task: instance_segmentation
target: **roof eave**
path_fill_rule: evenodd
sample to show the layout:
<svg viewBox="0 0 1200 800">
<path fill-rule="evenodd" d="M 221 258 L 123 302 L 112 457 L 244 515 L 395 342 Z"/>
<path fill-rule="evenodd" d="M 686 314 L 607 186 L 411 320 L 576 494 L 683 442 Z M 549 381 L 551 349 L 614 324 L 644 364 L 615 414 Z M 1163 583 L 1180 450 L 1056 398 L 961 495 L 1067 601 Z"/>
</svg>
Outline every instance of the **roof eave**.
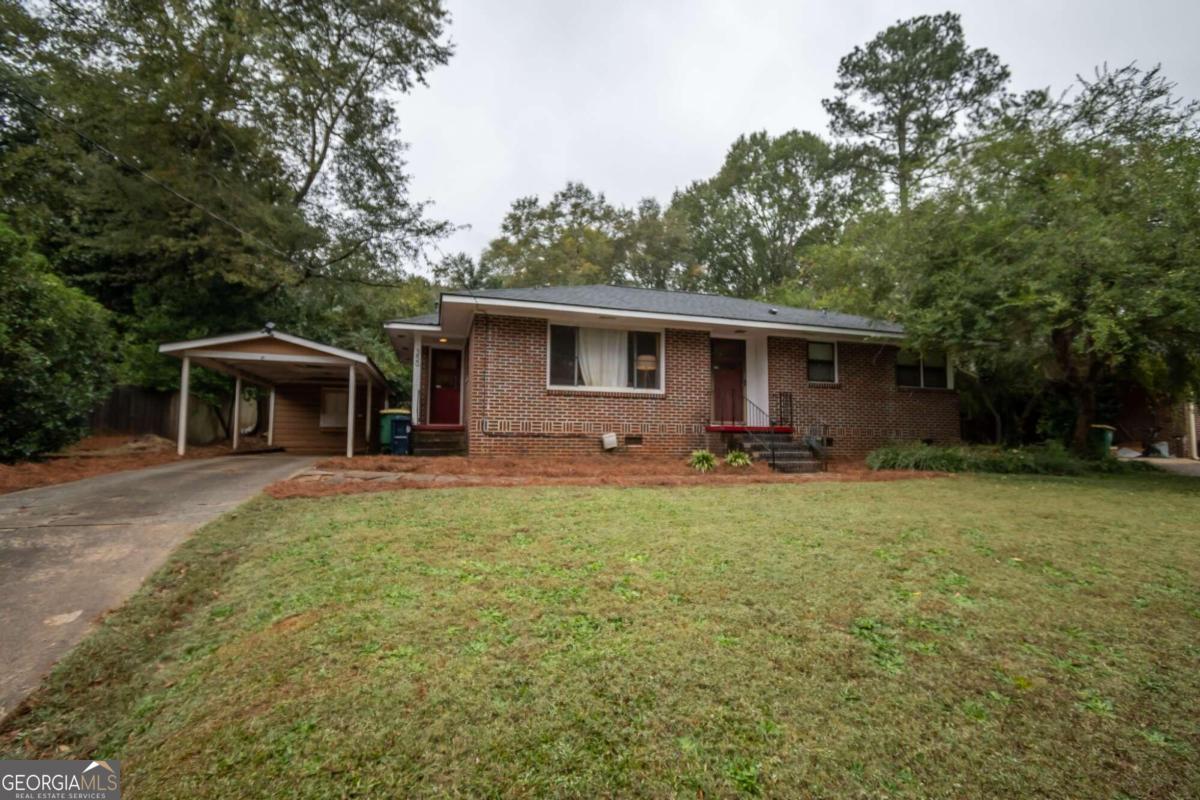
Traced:
<svg viewBox="0 0 1200 800">
<path fill-rule="evenodd" d="M 853 328 L 837 326 L 825 326 L 782 322 L 773 322 L 740 318 L 638 311 L 634 310 L 576 304 L 484 297 L 442 293 L 442 303 L 463 304 L 470 303 L 478 306 L 563 312 L 568 313 L 613 315 L 630 319 L 685 323 L 699 325 L 734 325 L 751 328 L 799 333 L 808 333 L 832 336 L 845 336 L 900 340 L 905 336 L 903 331 L 882 330 L 871 328 Z"/>
</svg>

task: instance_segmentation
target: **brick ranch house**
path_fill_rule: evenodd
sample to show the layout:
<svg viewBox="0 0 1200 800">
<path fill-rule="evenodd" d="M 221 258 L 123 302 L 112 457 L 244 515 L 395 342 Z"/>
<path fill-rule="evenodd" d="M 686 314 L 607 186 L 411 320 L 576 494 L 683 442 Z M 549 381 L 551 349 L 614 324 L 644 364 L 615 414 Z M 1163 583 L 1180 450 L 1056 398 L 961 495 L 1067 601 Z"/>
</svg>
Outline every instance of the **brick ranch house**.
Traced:
<svg viewBox="0 0 1200 800">
<path fill-rule="evenodd" d="M 700 446 L 723 452 L 732 445 L 781 440 L 824 443 L 826 456 L 837 459 L 858 459 L 877 446 L 892 440 L 960 441 L 959 400 L 945 356 L 904 352 L 900 326 L 865 318 L 710 295 L 600 285 L 445 292 L 434 314 L 385 322 L 384 329 L 401 360 L 412 359 L 414 439 L 418 454 L 462 450 L 473 456 L 601 454 L 603 434 L 616 434 L 616 452 L 678 457 Z"/>
</svg>

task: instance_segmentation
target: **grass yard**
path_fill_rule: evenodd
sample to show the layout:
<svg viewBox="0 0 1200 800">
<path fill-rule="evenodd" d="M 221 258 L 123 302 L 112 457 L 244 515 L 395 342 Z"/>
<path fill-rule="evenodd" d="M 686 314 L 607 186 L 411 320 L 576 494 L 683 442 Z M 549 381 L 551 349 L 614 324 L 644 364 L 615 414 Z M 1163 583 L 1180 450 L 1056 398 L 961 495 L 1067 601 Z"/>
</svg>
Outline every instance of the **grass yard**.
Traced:
<svg viewBox="0 0 1200 800">
<path fill-rule="evenodd" d="M 127 797 L 627 796 L 1193 798 L 1200 794 L 1200 482 L 1162 474 L 1088 478 L 962 477 L 919 481 L 660 489 L 566 488 L 437 490 L 284 501 L 261 498 L 199 532 L 139 594 L 61 664 L 30 706 L 4 726 L 0 746 L 6 757 L 120 757 Z"/>
</svg>

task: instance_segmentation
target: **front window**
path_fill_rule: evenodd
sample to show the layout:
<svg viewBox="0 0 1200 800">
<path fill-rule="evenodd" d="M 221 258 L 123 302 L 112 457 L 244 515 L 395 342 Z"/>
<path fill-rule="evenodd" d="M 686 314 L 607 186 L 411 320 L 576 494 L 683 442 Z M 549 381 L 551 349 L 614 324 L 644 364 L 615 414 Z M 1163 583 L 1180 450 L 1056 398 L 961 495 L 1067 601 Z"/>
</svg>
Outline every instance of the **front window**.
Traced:
<svg viewBox="0 0 1200 800">
<path fill-rule="evenodd" d="M 814 382 L 824 382 L 831 383 L 836 382 L 836 347 L 834 343 L 810 342 L 808 346 L 808 380 Z"/>
<path fill-rule="evenodd" d="M 896 380 L 898 386 L 909 388 L 949 388 L 949 370 L 947 356 L 943 353 L 932 353 L 924 356 L 903 350 L 897 354 L 896 365 Z"/>
<path fill-rule="evenodd" d="M 549 384 L 553 386 L 656 390 L 661 389 L 661 334 L 657 332 L 632 331 L 552 325 L 550 329 L 549 368 Z"/>
</svg>

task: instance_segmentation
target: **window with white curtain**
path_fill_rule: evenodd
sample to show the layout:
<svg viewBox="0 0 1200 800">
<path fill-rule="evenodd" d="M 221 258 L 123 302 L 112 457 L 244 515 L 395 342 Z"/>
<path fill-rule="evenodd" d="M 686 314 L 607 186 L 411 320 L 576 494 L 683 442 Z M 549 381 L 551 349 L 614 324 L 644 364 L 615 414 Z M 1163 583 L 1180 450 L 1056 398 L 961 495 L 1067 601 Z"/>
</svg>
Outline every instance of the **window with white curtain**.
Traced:
<svg viewBox="0 0 1200 800">
<path fill-rule="evenodd" d="M 549 368 L 549 384 L 554 386 L 652 390 L 661 390 L 661 334 L 657 332 L 631 331 L 556 325 L 550 327 Z"/>
</svg>

